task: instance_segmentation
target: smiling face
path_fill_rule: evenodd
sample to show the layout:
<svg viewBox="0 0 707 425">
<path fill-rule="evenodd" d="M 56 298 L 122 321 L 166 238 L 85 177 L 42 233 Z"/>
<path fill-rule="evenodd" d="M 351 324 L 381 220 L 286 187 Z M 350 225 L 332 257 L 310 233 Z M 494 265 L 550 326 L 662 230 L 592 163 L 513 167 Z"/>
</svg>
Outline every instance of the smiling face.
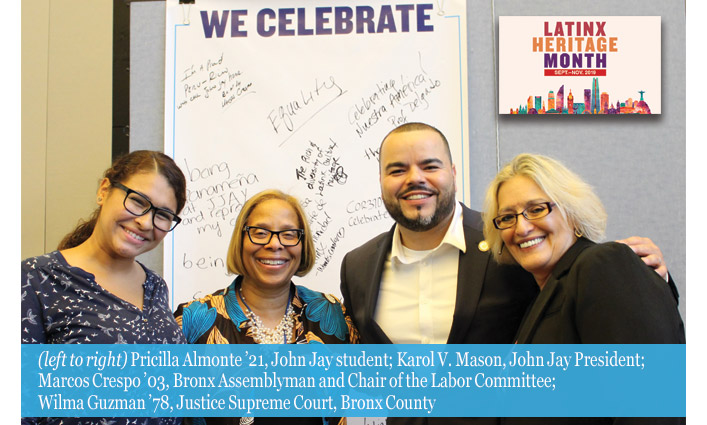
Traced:
<svg viewBox="0 0 707 425">
<path fill-rule="evenodd" d="M 243 233 L 242 261 L 245 268 L 244 285 L 256 285 L 264 288 L 279 289 L 289 284 L 300 265 L 303 243 L 290 247 L 283 246 L 274 234 L 267 245 L 257 245 L 251 242 L 247 234 Z M 296 212 L 292 206 L 284 200 L 276 199 L 270 199 L 262 202 L 255 207 L 246 221 L 245 225 L 264 228 L 273 231 L 302 228 Z"/>
<path fill-rule="evenodd" d="M 111 257 L 134 259 L 138 255 L 149 251 L 158 245 L 168 232 L 162 231 L 153 227 L 153 211 L 141 216 L 135 216 L 126 210 L 123 203 L 126 195 L 124 190 L 111 186 L 109 179 L 104 179 L 99 187 L 98 196 L 100 200 L 101 210 L 93 234 L 100 247 Z M 157 173 L 138 173 L 120 183 L 144 195 L 154 206 L 164 208 L 174 212 L 178 206 L 174 191 L 165 177 Z"/>
<path fill-rule="evenodd" d="M 455 170 L 444 142 L 436 132 L 431 130 L 415 130 L 390 134 L 382 145 L 380 153 L 380 174 L 382 199 L 389 213 L 398 224 L 412 231 L 426 231 L 441 225 L 446 225 L 451 216 L 455 206 Z"/>
<path fill-rule="evenodd" d="M 576 240 L 573 230 L 562 215 L 556 206 L 547 216 L 530 221 L 521 215 L 517 217 L 516 224 L 510 228 L 501 230 L 501 237 L 510 254 L 524 269 L 533 274 L 539 286 L 543 287 L 555 266 L 564 253 L 573 245 Z M 519 213 L 534 204 L 551 201 L 547 195 L 535 182 L 527 177 L 518 175 L 503 183 L 500 187 L 497 194 L 499 209 L 497 214 Z"/>
</svg>

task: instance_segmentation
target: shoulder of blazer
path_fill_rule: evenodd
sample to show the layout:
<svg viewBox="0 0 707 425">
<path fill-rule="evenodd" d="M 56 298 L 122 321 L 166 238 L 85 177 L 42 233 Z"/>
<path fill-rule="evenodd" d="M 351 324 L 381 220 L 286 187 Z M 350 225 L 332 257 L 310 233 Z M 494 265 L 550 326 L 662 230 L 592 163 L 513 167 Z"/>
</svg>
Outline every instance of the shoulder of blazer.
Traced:
<svg viewBox="0 0 707 425">
<path fill-rule="evenodd" d="M 463 215 L 463 227 L 469 227 L 475 230 L 479 231 L 483 231 L 483 222 L 482 217 L 480 212 L 471 209 L 462 204 Z"/>
<path fill-rule="evenodd" d="M 375 254 L 382 245 L 390 246 L 392 243 L 392 239 L 394 230 L 394 226 L 387 232 L 381 233 L 358 247 L 348 252 L 345 256 L 344 261 L 349 260 L 354 261 L 363 258 L 367 258 Z"/>
<path fill-rule="evenodd" d="M 467 247 L 476 247 L 476 245 L 484 239 L 483 232 L 483 223 L 481 218 L 481 214 L 477 211 L 469 209 L 462 204 L 463 212 L 463 225 Z"/>
</svg>

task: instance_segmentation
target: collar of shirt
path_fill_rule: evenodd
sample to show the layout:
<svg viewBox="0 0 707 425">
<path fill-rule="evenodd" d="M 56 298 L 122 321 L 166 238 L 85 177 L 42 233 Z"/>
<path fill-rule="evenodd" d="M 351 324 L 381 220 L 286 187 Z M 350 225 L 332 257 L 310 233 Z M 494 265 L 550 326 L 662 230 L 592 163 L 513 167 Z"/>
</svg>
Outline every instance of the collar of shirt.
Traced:
<svg viewBox="0 0 707 425">
<path fill-rule="evenodd" d="M 431 253 L 437 250 L 442 246 L 446 244 L 455 247 L 465 253 L 466 247 L 462 221 L 462 208 L 459 202 L 456 202 L 451 223 L 447 230 L 443 239 L 439 245 L 431 250 L 423 252 L 427 253 L 420 257 L 411 258 L 406 255 L 404 247 L 401 241 L 399 226 L 396 223 L 393 238 L 390 257 L 391 261 L 396 260 L 404 264 L 410 264 L 421 260 Z"/>
</svg>

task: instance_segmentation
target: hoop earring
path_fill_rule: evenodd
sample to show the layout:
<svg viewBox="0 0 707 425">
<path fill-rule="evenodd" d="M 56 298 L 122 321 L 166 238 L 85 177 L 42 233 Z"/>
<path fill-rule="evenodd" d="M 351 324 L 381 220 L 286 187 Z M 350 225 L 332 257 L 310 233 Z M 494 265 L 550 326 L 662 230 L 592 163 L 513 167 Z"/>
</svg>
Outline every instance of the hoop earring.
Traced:
<svg viewBox="0 0 707 425">
<path fill-rule="evenodd" d="M 575 228 L 574 231 L 574 233 L 577 238 L 581 238 L 583 235 L 583 234 L 579 229 Z"/>
</svg>

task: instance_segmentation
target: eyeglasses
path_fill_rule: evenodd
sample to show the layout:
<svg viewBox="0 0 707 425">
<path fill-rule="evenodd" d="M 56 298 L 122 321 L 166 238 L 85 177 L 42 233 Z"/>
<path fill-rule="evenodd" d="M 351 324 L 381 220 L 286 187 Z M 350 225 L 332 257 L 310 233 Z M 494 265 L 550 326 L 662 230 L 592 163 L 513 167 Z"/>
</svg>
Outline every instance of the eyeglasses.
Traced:
<svg viewBox="0 0 707 425">
<path fill-rule="evenodd" d="M 516 224 L 518 215 L 523 215 L 526 220 L 536 220 L 546 216 L 552 212 L 552 208 L 556 204 L 549 202 L 540 203 L 531 205 L 521 212 L 516 214 L 511 213 L 499 215 L 493 219 L 494 226 L 498 229 L 501 230 L 507 229 L 512 227 Z"/>
<path fill-rule="evenodd" d="M 278 231 L 273 231 L 264 228 L 252 226 L 245 226 L 243 231 L 247 234 L 252 243 L 258 245 L 266 245 L 270 243 L 273 235 L 277 235 L 279 241 L 283 246 L 290 247 L 295 246 L 299 244 L 304 234 L 304 229 L 289 229 Z"/>
<path fill-rule="evenodd" d="M 152 217 L 152 221 L 155 228 L 165 232 L 171 231 L 181 222 L 181 218 L 172 212 L 164 208 L 156 207 L 142 194 L 123 185 L 117 182 L 111 182 L 111 185 L 126 192 L 126 196 L 123 203 L 126 210 L 133 215 L 138 216 L 143 216 L 153 210 L 155 211 Z"/>
</svg>

